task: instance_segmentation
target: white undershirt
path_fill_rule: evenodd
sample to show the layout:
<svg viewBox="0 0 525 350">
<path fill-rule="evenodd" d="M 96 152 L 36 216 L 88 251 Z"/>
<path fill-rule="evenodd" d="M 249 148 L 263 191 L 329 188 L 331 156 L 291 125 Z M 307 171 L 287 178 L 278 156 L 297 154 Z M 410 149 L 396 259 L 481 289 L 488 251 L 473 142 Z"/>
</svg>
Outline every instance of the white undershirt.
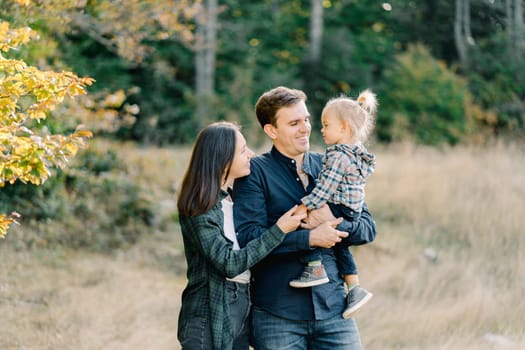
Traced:
<svg viewBox="0 0 525 350">
<path fill-rule="evenodd" d="M 233 242 L 233 250 L 239 250 L 240 248 L 237 240 L 237 236 L 235 231 L 233 219 L 233 203 L 229 197 L 227 197 L 222 200 L 222 209 L 224 216 L 224 232 L 226 237 Z M 250 270 L 247 270 L 232 278 L 225 278 L 228 280 L 235 282 L 244 284 L 249 283 L 250 279 Z"/>
</svg>

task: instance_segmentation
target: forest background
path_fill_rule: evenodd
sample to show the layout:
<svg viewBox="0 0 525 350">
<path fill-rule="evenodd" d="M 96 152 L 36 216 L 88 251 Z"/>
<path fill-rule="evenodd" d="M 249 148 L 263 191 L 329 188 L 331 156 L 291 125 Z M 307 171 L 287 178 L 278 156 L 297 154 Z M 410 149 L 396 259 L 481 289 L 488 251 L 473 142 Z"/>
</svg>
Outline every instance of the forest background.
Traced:
<svg viewBox="0 0 525 350">
<path fill-rule="evenodd" d="M 525 34 L 523 0 L 387 1 L 334 0 L 198 1 L 127 0 L 123 1 L 3 0 L 0 4 L 0 18 L 14 28 L 32 28 L 39 36 L 19 49 L 6 51 L 2 56 L 23 61 L 42 70 L 69 71 L 96 80 L 85 95 L 67 100 L 31 128 L 66 134 L 74 133 L 80 123 L 95 136 L 65 169 L 55 168 L 50 178 L 39 186 L 18 181 L 0 188 L 0 213 L 18 211 L 20 224 L 12 227 L 0 244 L 0 312 L 0 348 L 169 349 L 176 347 L 176 316 L 185 267 L 174 200 L 193 140 L 200 128 L 215 119 L 240 122 L 250 145 L 263 152 L 268 146 L 252 111 L 258 95 L 274 86 L 284 85 L 305 90 L 313 120 L 313 144 L 316 151 L 324 149 L 319 134 L 321 108 L 328 99 L 343 93 L 355 97 L 367 87 L 377 93 L 380 104 L 374 137 L 368 147 L 378 155 L 378 169 L 368 185 L 367 200 L 378 223 L 378 241 L 356 250 L 365 284 L 377 295 L 369 308 L 358 317 L 367 349 L 449 349 L 518 348 L 524 344 L 525 323 L 523 234 L 525 193 L 524 121 L 525 117 Z M 2 95 L 8 91 L 4 72 L 0 71 Z"/>
</svg>

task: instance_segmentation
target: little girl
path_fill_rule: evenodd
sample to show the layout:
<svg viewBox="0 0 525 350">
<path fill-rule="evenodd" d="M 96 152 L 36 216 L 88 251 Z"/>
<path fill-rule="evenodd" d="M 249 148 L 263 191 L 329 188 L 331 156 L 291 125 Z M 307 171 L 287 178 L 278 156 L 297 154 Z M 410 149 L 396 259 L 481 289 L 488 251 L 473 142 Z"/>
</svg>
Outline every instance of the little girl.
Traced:
<svg viewBox="0 0 525 350">
<path fill-rule="evenodd" d="M 377 102 L 376 95 L 369 90 L 365 90 L 358 97 L 357 101 L 345 96 L 339 97 L 329 100 L 322 111 L 322 135 L 325 142 L 329 146 L 326 150 L 323 160 L 323 168 L 317 180 L 315 189 L 308 195 L 302 198 L 302 204 L 297 210 L 311 212 L 327 203 L 336 217 L 343 217 L 349 221 L 355 221 L 360 215 L 364 203 L 366 179 L 373 173 L 375 166 L 375 156 L 367 151 L 363 145 L 374 126 L 374 119 L 377 108 Z M 347 306 L 343 313 L 344 319 L 348 318 L 372 298 L 372 293 L 359 286 L 357 266 L 348 248 L 336 245 L 333 249 L 338 264 L 339 272 L 343 275 L 348 289 Z M 320 251 L 316 249 L 304 256 L 305 267 L 300 277 L 290 282 L 290 286 L 297 288 L 310 287 L 326 283 L 328 279 L 322 263 Z"/>
</svg>

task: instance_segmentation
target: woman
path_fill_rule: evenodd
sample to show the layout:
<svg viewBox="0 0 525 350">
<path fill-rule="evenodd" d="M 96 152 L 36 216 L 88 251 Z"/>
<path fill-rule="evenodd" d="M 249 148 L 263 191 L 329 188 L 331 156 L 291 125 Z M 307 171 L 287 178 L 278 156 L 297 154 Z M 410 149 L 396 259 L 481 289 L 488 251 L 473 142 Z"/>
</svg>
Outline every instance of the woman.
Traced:
<svg viewBox="0 0 525 350">
<path fill-rule="evenodd" d="M 295 230 L 306 215 L 294 215 L 295 206 L 286 213 L 261 237 L 250 242 L 246 247 L 239 249 L 233 224 L 232 203 L 228 190 L 236 178 L 247 176 L 250 172 L 250 159 L 254 154 L 247 146 L 244 138 L 236 125 L 226 122 L 217 122 L 206 127 L 199 134 L 195 143 L 189 165 L 183 180 L 178 202 L 178 208 L 186 255 L 188 283 L 182 295 L 182 304 L 179 316 L 178 337 L 183 349 L 248 349 L 248 333 L 247 318 L 250 305 L 248 292 L 250 275 L 249 268 L 263 258 L 283 241 L 286 233 Z"/>
</svg>

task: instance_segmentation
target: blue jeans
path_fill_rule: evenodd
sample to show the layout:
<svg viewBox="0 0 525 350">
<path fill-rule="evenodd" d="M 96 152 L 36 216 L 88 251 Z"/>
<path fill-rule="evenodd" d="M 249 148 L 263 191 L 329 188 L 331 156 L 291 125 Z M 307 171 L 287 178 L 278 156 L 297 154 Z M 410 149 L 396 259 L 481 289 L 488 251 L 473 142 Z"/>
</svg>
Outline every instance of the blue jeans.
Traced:
<svg viewBox="0 0 525 350">
<path fill-rule="evenodd" d="M 272 350 L 276 349 L 297 350 L 361 350 L 362 348 L 359 333 L 354 318 L 343 319 L 339 313 L 330 319 L 324 320 L 300 321 L 291 320 L 278 317 L 254 306 L 252 312 L 252 330 L 255 350 Z"/>
<path fill-rule="evenodd" d="M 249 284 L 243 284 L 227 281 L 226 286 L 229 304 L 229 314 L 232 325 L 234 335 L 232 346 L 232 350 L 248 350 L 249 346 L 249 329 L 248 318 L 251 306 L 249 292 Z"/>
<path fill-rule="evenodd" d="M 213 348 L 210 328 L 209 321 L 207 317 L 194 317 L 186 323 L 181 330 L 179 336 L 179 340 L 181 344 L 182 349 L 195 350 L 204 350 Z"/>
</svg>

